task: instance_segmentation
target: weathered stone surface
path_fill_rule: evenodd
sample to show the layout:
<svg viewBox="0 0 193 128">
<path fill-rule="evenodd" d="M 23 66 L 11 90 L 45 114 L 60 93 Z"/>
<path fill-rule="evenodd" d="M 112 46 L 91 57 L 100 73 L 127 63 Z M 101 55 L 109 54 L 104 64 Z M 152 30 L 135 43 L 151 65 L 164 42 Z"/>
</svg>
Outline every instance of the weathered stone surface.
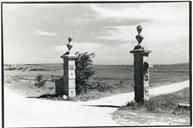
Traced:
<svg viewBox="0 0 193 128">
<path fill-rule="evenodd" d="M 55 90 L 56 94 L 61 95 L 65 94 L 64 93 L 64 87 L 63 78 L 59 78 L 61 79 L 56 79 L 55 82 Z"/>
<path fill-rule="evenodd" d="M 70 79 L 68 80 L 68 84 L 69 86 L 67 87 L 71 88 L 75 88 L 76 87 L 75 80 L 76 79 Z"/>
<path fill-rule="evenodd" d="M 76 66 L 75 68 L 75 61 L 71 60 L 69 60 L 68 66 L 68 70 L 75 70 Z"/>
<path fill-rule="evenodd" d="M 68 70 L 68 79 L 75 79 L 76 75 L 75 77 L 75 70 Z"/>
<path fill-rule="evenodd" d="M 76 97 L 76 93 L 75 88 L 69 88 L 68 91 L 68 97 L 71 98 Z"/>
<path fill-rule="evenodd" d="M 144 95 L 143 88 L 143 56 L 142 56 L 139 54 L 134 54 L 134 84 L 135 98 L 134 98 L 137 103 L 142 102 L 143 102 Z"/>
<path fill-rule="evenodd" d="M 138 103 L 144 104 L 144 100 L 148 100 L 149 84 L 149 68 L 146 63 L 144 65 L 144 57 L 147 57 L 148 55 L 151 51 L 142 49 L 135 49 L 129 52 L 133 54 L 134 54 L 134 89 L 135 95 L 134 100 Z"/>
<path fill-rule="evenodd" d="M 62 57 L 64 62 L 63 64 L 63 68 L 64 72 L 63 74 L 63 78 L 62 82 L 61 80 L 56 82 L 56 93 L 61 95 L 65 95 L 69 98 L 72 98 L 76 96 L 76 86 L 75 81 L 76 77 L 75 72 L 76 67 L 75 65 L 75 61 L 77 57 L 77 56 L 69 54 L 67 55 L 60 56 Z"/>
<path fill-rule="evenodd" d="M 143 72 L 144 87 L 144 101 L 148 101 L 149 99 L 149 64 L 146 59 L 146 62 L 144 58 Z"/>
</svg>

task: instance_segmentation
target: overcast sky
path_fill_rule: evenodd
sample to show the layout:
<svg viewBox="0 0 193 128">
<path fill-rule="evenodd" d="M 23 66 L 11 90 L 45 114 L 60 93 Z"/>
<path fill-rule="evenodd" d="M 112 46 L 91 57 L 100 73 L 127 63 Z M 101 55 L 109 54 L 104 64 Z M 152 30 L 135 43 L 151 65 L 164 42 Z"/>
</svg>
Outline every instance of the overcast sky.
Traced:
<svg viewBox="0 0 193 128">
<path fill-rule="evenodd" d="M 60 56 L 67 51 L 66 45 L 68 36 L 70 36 L 74 39 L 72 43 L 74 46 L 71 51 L 75 52 L 78 51 L 82 52 L 86 51 L 91 52 L 95 52 L 94 64 L 133 64 L 133 55 L 129 53 L 137 43 L 135 36 L 137 35 L 136 26 L 140 24 L 143 28 L 142 34 L 144 38 L 142 45 L 146 48 L 152 51 L 149 58 L 150 63 L 155 64 L 162 64 L 183 63 L 189 61 L 189 6 L 187 2 L 179 3 L 145 3 L 93 4 L 3 4 L 4 40 L 4 59 L 5 63 L 62 63 Z"/>
</svg>

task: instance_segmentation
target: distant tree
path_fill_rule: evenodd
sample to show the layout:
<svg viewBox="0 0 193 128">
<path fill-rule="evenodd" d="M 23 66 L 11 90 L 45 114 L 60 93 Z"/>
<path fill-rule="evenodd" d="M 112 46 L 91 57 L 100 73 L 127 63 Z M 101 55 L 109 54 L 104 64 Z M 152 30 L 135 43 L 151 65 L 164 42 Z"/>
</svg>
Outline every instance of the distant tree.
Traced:
<svg viewBox="0 0 193 128">
<path fill-rule="evenodd" d="M 82 93 L 87 93 L 88 88 L 89 84 L 89 80 L 95 73 L 95 71 L 93 69 L 93 58 L 95 57 L 95 53 L 90 53 L 90 54 L 87 52 L 81 53 L 77 52 L 76 54 L 78 57 L 76 61 L 76 91 L 77 95 L 81 94 Z"/>
</svg>

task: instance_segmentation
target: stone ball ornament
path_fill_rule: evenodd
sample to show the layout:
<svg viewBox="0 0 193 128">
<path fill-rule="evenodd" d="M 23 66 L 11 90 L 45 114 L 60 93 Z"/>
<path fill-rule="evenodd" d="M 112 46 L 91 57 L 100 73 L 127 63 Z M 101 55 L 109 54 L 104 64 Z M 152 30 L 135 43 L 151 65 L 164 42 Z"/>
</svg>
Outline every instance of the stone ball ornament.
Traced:
<svg viewBox="0 0 193 128">
<path fill-rule="evenodd" d="M 65 95 L 62 96 L 64 100 L 67 100 L 67 96 Z"/>
<path fill-rule="evenodd" d="M 137 28 L 138 33 L 140 34 L 141 33 L 143 28 L 142 27 L 141 25 L 138 25 Z"/>
</svg>

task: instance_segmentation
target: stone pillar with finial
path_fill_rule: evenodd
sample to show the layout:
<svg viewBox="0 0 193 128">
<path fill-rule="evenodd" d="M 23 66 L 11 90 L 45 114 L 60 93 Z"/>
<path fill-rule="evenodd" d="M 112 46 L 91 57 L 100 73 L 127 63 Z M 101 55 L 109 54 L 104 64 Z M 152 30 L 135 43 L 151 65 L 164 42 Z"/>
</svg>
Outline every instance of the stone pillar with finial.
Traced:
<svg viewBox="0 0 193 128">
<path fill-rule="evenodd" d="M 149 88 L 149 63 L 147 62 L 147 58 L 149 54 L 152 51 L 146 50 L 140 45 L 142 41 L 144 38 L 141 33 L 142 32 L 142 28 L 139 24 L 137 27 L 137 31 L 138 33 L 136 37 L 136 39 L 138 42 L 138 43 L 130 53 L 132 53 L 134 56 L 134 91 L 135 95 L 134 99 L 136 103 L 143 104 L 144 102 L 145 101 L 149 99 L 149 94 L 148 96 Z"/>
<path fill-rule="evenodd" d="M 64 61 L 63 66 L 63 77 L 59 80 L 57 81 L 56 79 L 56 94 L 61 95 L 66 95 L 68 99 L 75 97 L 76 97 L 76 80 L 75 82 L 76 77 L 75 70 L 76 68 L 75 61 L 77 58 L 77 56 L 73 54 L 70 53 L 70 51 L 73 46 L 73 45 L 69 43 L 73 40 L 72 39 L 71 37 L 68 38 L 68 42 L 67 46 L 68 50 L 65 54 L 60 57 L 63 58 L 63 63 Z"/>
</svg>

